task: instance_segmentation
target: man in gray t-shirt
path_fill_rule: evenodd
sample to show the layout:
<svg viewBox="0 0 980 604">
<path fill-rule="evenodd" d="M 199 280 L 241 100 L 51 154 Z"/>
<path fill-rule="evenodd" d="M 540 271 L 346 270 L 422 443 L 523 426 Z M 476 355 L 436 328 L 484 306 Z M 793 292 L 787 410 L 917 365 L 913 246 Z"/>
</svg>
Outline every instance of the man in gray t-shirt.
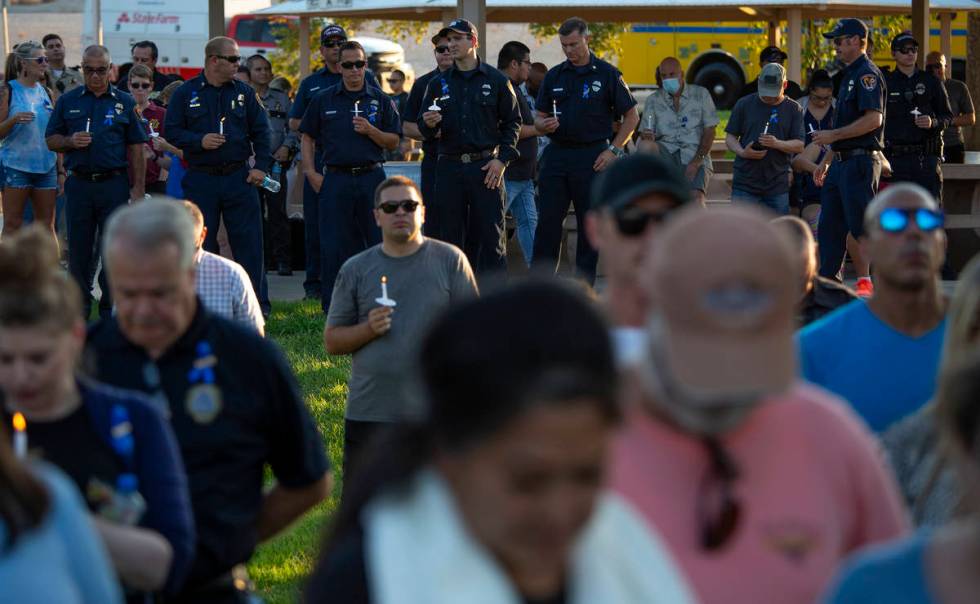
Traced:
<svg viewBox="0 0 980 604">
<path fill-rule="evenodd" d="M 440 241 L 423 237 L 420 231 L 425 218 L 421 195 L 414 181 L 397 175 L 381 182 L 375 195 L 375 219 L 382 232 L 382 243 L 348 259 L 338 273 L 326 323 L 324 339 L 328 354 L 353 354 L 345 421 L 345 481 L 367 441 L 384 426 L 421 415 L 422 404 L 414 382 L 417 349 L 430 323 L 447 305 L 478 294 L 477 287 L 468 259 L 458 248 Z"/>
<path fill-rule="evenodd" d="M 804 146 L 803 112 L 799 104 L 785 96 L 786 79 L 785 70 L 777 62 L 765 65 L 759 77 L 758 93 L 741 98 L 734 107 L 726 129 L 726 146 L 737 155 L 733 165 L 732 202 L 752 202 L 764 205 L 779 214 L 787 214 L 789 210 L 790 162 L 792 155 L 803 152 Z"/>
</svg>

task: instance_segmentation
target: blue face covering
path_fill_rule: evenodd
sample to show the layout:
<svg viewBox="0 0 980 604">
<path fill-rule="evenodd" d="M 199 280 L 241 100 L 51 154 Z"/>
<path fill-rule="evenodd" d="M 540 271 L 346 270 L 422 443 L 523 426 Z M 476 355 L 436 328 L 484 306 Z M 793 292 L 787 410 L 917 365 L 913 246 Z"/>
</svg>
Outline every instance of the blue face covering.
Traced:
<svg viewBox="0 0 980 604">
<path fill-rule="evenodd" d="M 681 84 L 679 78 L 667 78 L 663 80 L 663 87 L 665 91 L 669 94 L 674 95 L 680 90 Z"/>
</svg>

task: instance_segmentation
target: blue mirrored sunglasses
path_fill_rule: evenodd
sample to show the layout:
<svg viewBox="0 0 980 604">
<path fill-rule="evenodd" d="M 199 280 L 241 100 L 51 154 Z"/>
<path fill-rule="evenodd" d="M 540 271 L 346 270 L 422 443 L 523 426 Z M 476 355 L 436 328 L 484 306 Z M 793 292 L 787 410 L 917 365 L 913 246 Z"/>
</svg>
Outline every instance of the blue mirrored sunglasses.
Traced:
<svg viewBox="0 0 980 604">
<path fill-rule="evenodd" d="M 924 208 L 911 209 L 893 208 L 887 208 L 879 215 L 879 224 L 883 231 L 891 233 L 901 233 L 909 227 L 910 221 L 914 218 L 917 227 L 924 232 L 930 232 L 942 227 L 944 223 L 944 216 L 942 212 Z"/>
</svg>

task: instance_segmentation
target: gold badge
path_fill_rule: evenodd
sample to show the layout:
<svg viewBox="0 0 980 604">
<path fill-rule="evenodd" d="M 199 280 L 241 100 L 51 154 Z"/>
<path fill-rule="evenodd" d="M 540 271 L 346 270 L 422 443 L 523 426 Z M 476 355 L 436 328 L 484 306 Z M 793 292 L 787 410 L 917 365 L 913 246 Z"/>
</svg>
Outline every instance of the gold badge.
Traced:
<svg viewBox="0 0 980 604">
<path fill-rule="evenodd" d="M 187 412 L 198 424 L 210 424 L 217 416 L 223 407 L 221 391 L 216 385 L 204 383 L 192 386 L 187 392 L 185 406 Z"/>
</svg>

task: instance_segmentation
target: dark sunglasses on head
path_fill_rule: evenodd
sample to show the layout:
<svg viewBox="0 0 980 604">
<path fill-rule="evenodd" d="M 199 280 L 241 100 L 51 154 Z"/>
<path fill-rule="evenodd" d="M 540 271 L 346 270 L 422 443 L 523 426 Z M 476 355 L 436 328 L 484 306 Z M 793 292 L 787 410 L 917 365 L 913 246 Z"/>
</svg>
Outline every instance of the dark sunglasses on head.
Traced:
<svg viewBox="0 0 980 604">
<path fill-rule="evenodd" d="M 328 48 L 335 48 L 340 46 L 346 41 L 342 40 L 330 40 L 321 43 L 322 46 Z"/>
<path fill-rule="evenodd" d="M 914 46 L 907 46 L 897 50 L 898 53 L 903 54 L 914 54 L 918 52 L 918 47 Z"/>
<path fill-rule="evenodd" d="M 435 46 L 435 52 L 441 54 L 448 53 L 450 50 L 448 46 L 446 45 Z"/>
<path fill-rule="evenodd" d="M 616 211 L 614 215 L 616 222 L 617 228 L 622 235 L 630 237 L 634 237 L 643 234 L 650 223 L 659 224 L 663 222 L 668 216 L 670 211 L 665 211 L 653 213 L 631 206 L 627 206 Z"/>
<path fill-rule="evenodd" d="M 236 64 L 241 61 L 241 56 L 237 55 L 211 55 L 214 57 L 222 59 L 230 63 Z"/>
<path fill-rule="evenodd" d="M 944 216 L 942 212 L 924 208 L 909 209 L 899 208 L 885 208 L 878 217 L 879 225 L 883 231 L 890 233 L 899 233 L 907 230 L 913 218 L 919 230 L 925 232 L 930 232 L 941 228 L 944 223 Z"/>
<path fill-rule="evenodd" d="M 354 62 L 349 61 L 341 63 L 341 67 L 348 70 L 357 69 L 359 70 L 364 68 L 366 66 L 366 62 L 362 60 L 352 61 Z"/>
<path fill-rule="evenodd" d="M 129 85 L 130 89 L 136 89 L 141 90 L 148 89 L 152 88 L 152 84 L 148 83 L 130 83 Z"/>
<path fill-rule="evenodd" d="M 377 208 L 388 214 L 394 214 L 398 209 L 400 207 L 408 213 L 414 212 L 420 204 L 420 202 L 412 199 L 404 199 L 406 200 L 382 202 Z"/>
<path fill-rule="evenodd" d="M 742 514 L 742 505 L 733 492 L 733 485 L 739 474 L 734 462 L 717 439 L 708 437 L 703 440 L 710 456 L 711 465 L 708 473 L 703 479 L 697 501 L 697 509 L 700 543 L 702 548 L 708 551 L 715 551 L 724 546 L 737 530 Z"/>
</svg>

